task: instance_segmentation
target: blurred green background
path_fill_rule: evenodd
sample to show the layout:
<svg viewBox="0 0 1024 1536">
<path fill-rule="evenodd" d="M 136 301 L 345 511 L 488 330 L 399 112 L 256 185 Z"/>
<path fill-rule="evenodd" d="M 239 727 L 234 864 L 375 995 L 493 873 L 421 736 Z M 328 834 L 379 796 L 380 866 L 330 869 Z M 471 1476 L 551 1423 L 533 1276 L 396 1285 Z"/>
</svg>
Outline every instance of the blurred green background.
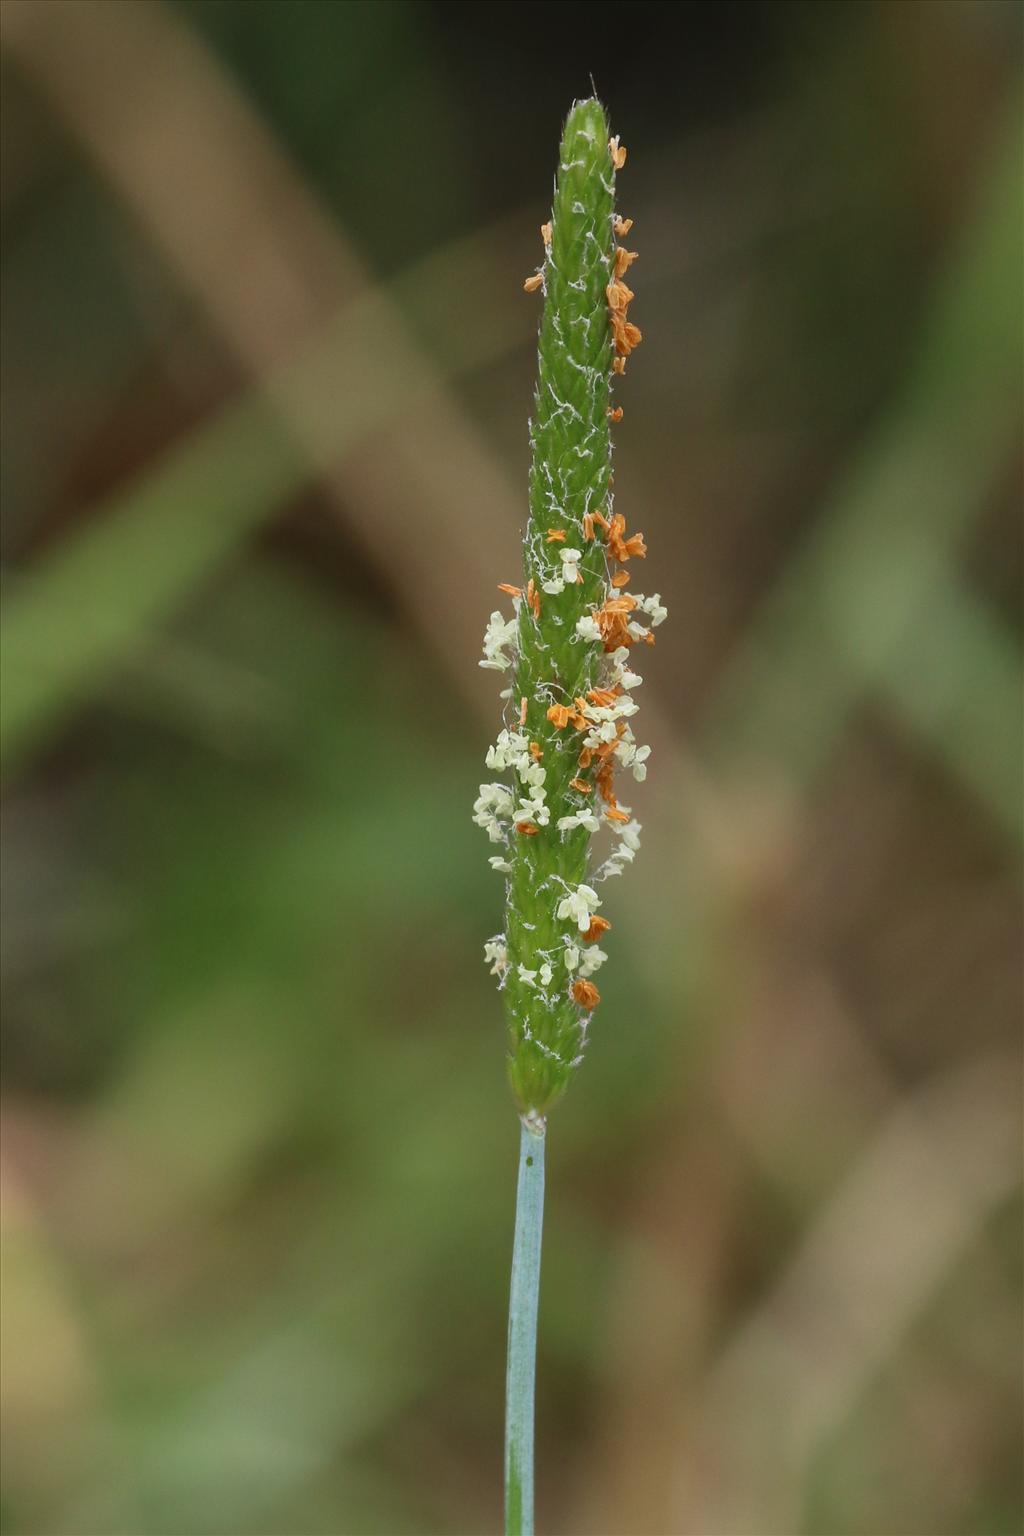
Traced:
<svg viewBox="0 0 1024 1536">
<path fill-rule="evenodd" d="M 1000 1535 L 1020 1530 L 1021 8 L 1001 1 L 590 6 L 249 0 L 4 0 L 2 15 L 4 1017 L 3 1531 L 71 1536 L 488 1532 L 499 1528 L 504 1339 L 518 1131 L 503 1077 L 503 1023 L 481 948 L 500 923 L 501 888 L 469 811 L 499 717 L 493 676 L 476 668 L 485 617 L 518 565 L 538 303 L 520 289 L 538 259 L 561 117 L 593 77 L 631 154 L 619 186 L 637 250 L 635 316 L 646 334 L 621 393 L 617 503 L 652 546 L 643 581 L 671 607 L 642 692 L 653 773 L 635 801 L 648 845 L 605 904 L 616 928 L 588 1059 L 550 1131 L 538 1408 L 541 1529 L 580 1536 Z"/>
</svg>

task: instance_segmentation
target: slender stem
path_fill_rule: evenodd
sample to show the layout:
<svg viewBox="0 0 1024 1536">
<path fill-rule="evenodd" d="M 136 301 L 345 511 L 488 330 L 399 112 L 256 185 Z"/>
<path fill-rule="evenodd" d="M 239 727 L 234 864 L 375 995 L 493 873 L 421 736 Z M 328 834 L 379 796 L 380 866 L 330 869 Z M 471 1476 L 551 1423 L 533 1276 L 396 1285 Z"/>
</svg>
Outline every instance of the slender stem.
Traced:
<svg viewBox="0 0 1024 1536">
<path fill-rule="evenodd" d="M 506 1391 L 505 1473 L 506 1536 L 534 1536 L 534 1408 L 537 1326 L 543 1217 L 545 1137 L 522 1124 L 510 1296 Z"/>
</svg>

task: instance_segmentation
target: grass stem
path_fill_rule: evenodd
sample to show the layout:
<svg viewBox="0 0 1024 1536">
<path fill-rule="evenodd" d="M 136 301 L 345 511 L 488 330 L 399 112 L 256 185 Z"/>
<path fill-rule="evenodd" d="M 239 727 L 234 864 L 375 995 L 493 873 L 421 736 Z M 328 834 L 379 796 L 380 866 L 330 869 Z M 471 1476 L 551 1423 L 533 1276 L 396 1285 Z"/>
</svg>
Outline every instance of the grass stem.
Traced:
<svg viewBox="0 0 1024 1536">
<path fill-rule="evenodd" d="M 511 1277 L 506 1386 L 505 1484 L 506 1536 L 534 1536 L 534 1409 L 537 1327 L 543 1215 L 545 1137 L 522 1123 L 514 1243 Z"/>
</svg>

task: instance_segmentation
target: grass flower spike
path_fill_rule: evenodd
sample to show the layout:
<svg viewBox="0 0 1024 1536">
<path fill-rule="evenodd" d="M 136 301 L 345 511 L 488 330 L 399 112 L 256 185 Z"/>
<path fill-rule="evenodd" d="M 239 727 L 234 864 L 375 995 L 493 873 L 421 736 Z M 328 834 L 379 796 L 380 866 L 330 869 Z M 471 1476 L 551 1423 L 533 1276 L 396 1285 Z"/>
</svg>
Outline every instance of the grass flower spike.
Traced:
<svg viewBox="0 0 1024 1536">
<path fill-rule="evenodd" d="M 524 287 L 544 292 L 531 444 L 530 503 L 522 576 L 497 585 L 510 600 L 513 613 L 493 612 L 486 631 L 482 664 L 507 678 L 505 723 L 485 762 L 503 780 L 481 786 L 474 817 L 502 851 L 490 861 L 507 880 L 505 932 L 488 942 L 484 953 L 502 991 L 509 1033 L 509 1075 L 520 1115 L 538 1131 L 582 1059 L 590 1018 L 601 997 L 592 978 L 607 956 L 593 941 L 611 925 L 602 914 L 602 885 L 636 857 L 640 832 L 621 785 L 645 778 L 649 748 L 638 744 L 632 727 L 640 678 L 632 660 L 635 646 L 650 643 L 666 612 L 659 599 L 628 591 L 632 562 L 647 556 L 644 535 L 627 531 L 626 518 L 613 509 L 611 428 L 624 414 L 611 395 L 642 332 L 627 318 L 634 295 L 624 278 L 638 254 L 621 244 L 633 222 L 615 215 L 615 179 L 627 157 L 597 100 L 576 103 L 565 126 L 551 219 L 541 227 L 544 259 Z"/>
<path fill-rule="evenodd" d="M 507 1532 L 533 1531 L 533 1404 L 547 1113 L 565 1091 L 584 1053 L 591 1016 L 601 1000 L 595 976 L 609 957 L 600 942 L 613 926 L 603 910 L 605 883 L 636 858 L 640 831 L 621 785 L 645 779 L 650 748 L 638 743 L 632 725 L 641 678 L 632 661 L 636 646 L 654 644 L 654 630 L 667 615 L 659 597 L 629 591 L 632 562 L 647 557 L 646 542 L 613 507 L 611 427 L 624 417 L 612 394 L 643 335 L 628 315 L 635 294 L 624 278 L 638 255 L 622 244 L 633 224 L 615 212 L 615 182 L 627 156 L 596 99 L 574 104 L 563 132 L 551 219 L 540 227 L 544 259 L 523 285 L 528 294 L 543 291 L 526 534 L 521 577 L 498 583 L 513 612 L 494 611 L 486 628 L 482 665 L 503 675 L 504 724 L 485 761 L 499 779 L 480 786 L 474 818 L 498 849 L 489 862 L 506 880 L 505 930 L 485 944 L 484 957 L 503 995 L 508 1031 L 508 1071 L 522 1126 L 509 1322 L 505 1463 Z"/>
</svg>

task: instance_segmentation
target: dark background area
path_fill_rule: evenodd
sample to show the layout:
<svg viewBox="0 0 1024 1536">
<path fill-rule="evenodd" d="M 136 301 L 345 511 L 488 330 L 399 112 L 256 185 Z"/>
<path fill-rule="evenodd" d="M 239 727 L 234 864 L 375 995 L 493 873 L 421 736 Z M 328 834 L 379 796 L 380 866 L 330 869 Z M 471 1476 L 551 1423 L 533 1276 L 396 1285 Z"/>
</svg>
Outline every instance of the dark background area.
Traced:
<svg viewBox="0 0 1024 1536">
<path fill-rule="evenodd" d="M 516 579 L 539 302 L 521 288 L 539 258 L 562 117 L 593 79 L 630 154 L 619 180 L 644 343 L 628 367 L 616 453 L 616 505 L 649 540 L 642 584 L 669 605 L 639 698 L 652 771 L 634 799 L 646 846 L 604 903 L 616 929 L 587 1061 L 550 1126 L 538 1398 L 539 1527 L 580 1536 L 1008 1535 L 1020 1529 L 1021 539 L 1021 7 L 998 0 L 597 6 L 238 0 L 8 0 L 0 7 L 3 150 L 3 1328 L 4 1532 L 89 1536 L 482 1532 L 499 1528 L 504 1351 L 517 1129 L 503 1074 L 503 1023 L 481 948 L 500 923 L 501 886 L 469 812 L 500 717 L 494 677 L 475 665 L 496 582 Z"/>
</svg>

